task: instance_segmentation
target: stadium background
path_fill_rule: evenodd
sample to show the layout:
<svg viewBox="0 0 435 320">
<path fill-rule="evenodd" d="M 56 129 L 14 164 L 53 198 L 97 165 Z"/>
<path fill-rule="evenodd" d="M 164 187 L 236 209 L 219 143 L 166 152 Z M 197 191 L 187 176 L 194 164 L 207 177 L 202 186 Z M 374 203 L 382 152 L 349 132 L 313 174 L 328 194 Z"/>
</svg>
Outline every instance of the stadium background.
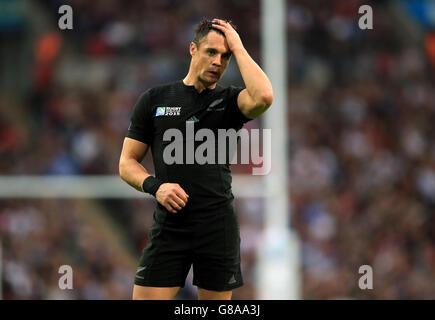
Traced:
<svg viewBox="0 0 435 320">
<path fill-rule="evenodd" d="M 434 94 L 435 38 L 432 34 L 435 23 L 435 6 L 429 1 L 294 0 L 287 2 L 289 162 L 291 221 L 301 240 L 302 299 L 435 299 L 435 130 L 435 98 Z M 121 145 L 128 126 L 131 109 L 140 93 L 151 86 L 181 78 L 187 73 L 189 60 L 188 49 L 194 26 L 202 16 L 229 18 L 237 24 L 245 46 L 253 58 L 261 64 L 259 21 L 260 3 L 252 0 L 188 1 L 120 1 L 0 0 L 1 73 L 0 80 L 0 175 L 117 175 Z M 0 200 L 0 238 L 2 246 L 2 299 L 129 299 L 138 258 L 152 222 L 153 201 L 148 199 L 4 199 Z M 241 226 L 242 248 L 242 269 L 246 285 L 234 291 L 233 299 L 256 299 L 256 248 L 264 217 L 263 198 L 238 198 L 236 202 Z M 63 3 L 72 5 L 74 12 L 74 31 L 58 31 L 58 9 Z M 358 6 L 370 3 L 374 12 L 374 30 L 359 30 L 358 25 Z M 367 264 L 374 269 L 374 290 L 358 289 L 358 267 Z M 58 268 L 66 263 L 74 269 L 74 290 L 60 290 Z M 222 82 L 226 84 L 243 84 L 233 60 Z M 189 277 L 177 298 L 196 298 Z M 251 166 L 233 166 L 233 174 L 249 174 Z M 261 127 L 261 119 L 248 123 L 248 128 Z M 144 166 L 153 168 L 149 155 Z"/>
</svg>

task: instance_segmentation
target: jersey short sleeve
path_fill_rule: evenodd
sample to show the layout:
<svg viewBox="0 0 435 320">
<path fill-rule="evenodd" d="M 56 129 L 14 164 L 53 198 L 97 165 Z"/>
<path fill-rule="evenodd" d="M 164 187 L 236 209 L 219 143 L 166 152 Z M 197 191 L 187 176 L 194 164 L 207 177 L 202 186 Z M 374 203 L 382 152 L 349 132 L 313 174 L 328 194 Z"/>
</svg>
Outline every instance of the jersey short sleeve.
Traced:
<svg viewBox="0 0 435 320">
<path fill-rule="evenodd" d="M 253 120 L 246 117 L 240 110 L 237 103 L 239 93 L 245 88 L 242 87 L 229 86 L 227 90 L 228 90 L 227 96 L 228 102 L 228 110 L 226 116 L 231 124 L 231 127 L 238 129 L 242 127 L 246 122 Z"/>
<path fill-rule="evenodd" d="M 149 90 L 142 94 L 141 94 L 133 109 L 130 121 L 130 125 L 126 136 L 133 139 L 140 141 L 146 144 L 150 145 L 153 139 L 153 128 L 152 115 L 150 101 L 150 94 Z"/>
</svg>

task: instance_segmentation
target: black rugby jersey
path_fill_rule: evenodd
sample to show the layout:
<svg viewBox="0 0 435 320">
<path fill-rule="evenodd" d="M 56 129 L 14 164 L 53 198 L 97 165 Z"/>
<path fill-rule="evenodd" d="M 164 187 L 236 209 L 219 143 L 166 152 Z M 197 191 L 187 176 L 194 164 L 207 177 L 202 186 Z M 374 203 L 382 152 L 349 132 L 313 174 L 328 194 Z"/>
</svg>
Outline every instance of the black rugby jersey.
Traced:
<svg viewBox="0 0 435 320">
<path fill-rule="evenodd" d="M 164 182 L 177 183 L 184 189 L 189 196 L 189 200 L 184 210 L 214 208 L 227 203 L 234 198 L 231 189 L 231 174 L 229 166 L 229 156 L 225 163 L 218 163 L 217 145 L 218 137 L 218 129 L 233 129 L 237 131 L 242 128 L 243 124 L 251 120 L 243 115 L 237 105 L 237 96 L 243 88 L 232 86 L 225 88 L 217 84 L 215 89 L 206 89 L 199 93 L 194 86 L 187 86 L 180 80 L 172 83 L 152 88 L 141 94 L 133 110 L 130 126 L 128 130 L 127 137 L 140 141 L 150 146 L 152 154 L 156 177 Z M 208 129 L 215 133 L 215 161 L 212 163 L 198 164 L 191 153 L 186 154 L 188 142 L 195 149 L 205 141 L 197 141 L 194 136 L 188 134 L 191 130 L 185 128 L 188 121 L 188 128 L 192 128 L 195 134 L 201 129 Z M 182 134 L 182 147 L 176 150 L 182 152 L 182 163 L 165 163 L 164 158 L 165 148 L 174 142 L 174 137 L 169 141 L 163 141 L 164 133 L 171 129 L 178 129 Z"/>
</svg>

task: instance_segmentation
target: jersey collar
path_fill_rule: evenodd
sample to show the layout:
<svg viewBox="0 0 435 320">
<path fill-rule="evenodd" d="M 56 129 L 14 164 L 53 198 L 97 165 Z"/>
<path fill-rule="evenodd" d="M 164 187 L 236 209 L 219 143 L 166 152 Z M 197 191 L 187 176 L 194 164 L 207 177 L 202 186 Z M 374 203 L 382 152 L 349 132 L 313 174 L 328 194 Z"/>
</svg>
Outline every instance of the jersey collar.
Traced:
<svg viewBox="0 0 435 320">
<path fill-rule="evenodd" d="M 194 85 L 186 85 L 183 80 L 182 78 L 180 81 L 182 86 L 186 89 L 192 91 L 193 91 L 198 94 L 206 94 L 210 92 L 211 92 L 215 91 L 218 86 L 218 84 L 217 83 L 214 89 L 205 88 L 201 93 L 199 93 L 197 90 Z"/>
</svg>

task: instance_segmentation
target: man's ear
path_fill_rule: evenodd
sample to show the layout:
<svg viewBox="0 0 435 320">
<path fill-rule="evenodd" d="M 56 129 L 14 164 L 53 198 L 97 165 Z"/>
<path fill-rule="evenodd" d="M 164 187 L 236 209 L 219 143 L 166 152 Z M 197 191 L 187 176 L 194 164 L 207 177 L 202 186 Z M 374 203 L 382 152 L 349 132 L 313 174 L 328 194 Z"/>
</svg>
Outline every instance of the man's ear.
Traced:
<svg viewBox="0 0 435 320">
<path fill-rule="evenodd" d="M 198 50 L 198 49 L 195 43 L 193 42 L 191 42 L 190 45 L 189 50 L 192 57 Z"/>
</svg>

